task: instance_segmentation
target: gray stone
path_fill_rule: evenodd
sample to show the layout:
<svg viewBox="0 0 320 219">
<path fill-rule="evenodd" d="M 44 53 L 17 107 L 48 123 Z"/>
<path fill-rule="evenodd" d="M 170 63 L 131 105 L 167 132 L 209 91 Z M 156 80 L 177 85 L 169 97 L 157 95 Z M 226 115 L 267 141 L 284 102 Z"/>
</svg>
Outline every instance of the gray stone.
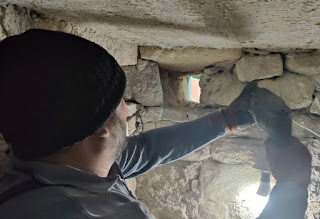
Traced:
<svg viewBox="0 0 320 219">
<path fill-rule="evenodd" d="M 194 181 L 193 185 L 192 182 L 199 176 L 200 166 L 200 162 L 175 162 L 173 163 L 158 167 L 141 176 L 137 177 L 137 188 L 136 192 L 138 199 L 143 200 L 147 205 L 152 214 L 154 214 L 156 218 L 162 219 L 173 218 L 181 219 L 196 218 L 201 218 L 197 210 L 199 203 L 199 192 L 198 187 Z M 192 190 L 193 187 L 194 193 Z"/>
<path fill-rule="evenodd" d="M 301 53 L 303 54 L 291 54 L 287 56 L 285 63 L 285 67 L 290 71 L 308 76 L 315 76 L 320 75 L 320 54 Z"/>
<path fill-rule="evenodd" d="M 245 83 L 239 81 L 235 73 L 231 73 L 231 68 L 226 68 L 214 67 L 209 69 L 205 69 L 205 74 L 202 75 L 200 79 L 199 85 L 201 89 L 200 102 L 203 105 L 213 105 L 217 104 L 226 106 L 230 104 L 236 97 L 238 97 L 241 92 L 245 86 Z"/>
<path fill-rule="evenodd" d="M 135 193 L 137 184 L 136 179 L 137 178 L 129 178 L 131 179 L 127 179 L 125 180 L 127 185 L 129 189 L 132 193 L 135 197 L 136 195 L 136 193 Z"/>
<path fill-rule="evenodd" d="M 160 79 L 159 68 L 157 64 L 149 61 L 139 60 L 137 66 L 123 67 L 123 69 L 126 73 L 127 79 L 127 87 L 124 98 L 127 100 L 134 100 L 139 103 L 146 106 L 160 106 L 163 102 L 163 92 L 161 83 Z"/>
<path fill-rule="evenodd" d="M 311 113 L 315 114 L 320 115 L 320 92 L 316 92 L 318 93 L 315 93 L 315 98 L 311 106 L 310 111 Z"/>
<path fill-rule="evenodd" d="M 161 121 L 169 121 L 177 123 L 191 121 L 198 118 L 202 116 L 204 116 L 216 110 L 212 109 L 208 109 L 196 108 L 191 109 L 186 107 L 175 108 L 171 107 L 149 107 L 144 110 L 140 111 L 140 115 L 143 123 L 153 122 L 154 123 Z"/>
<path fill-rule="evenodd" d="M 236 164 L 248 164 L 253 165 L 257 161 L 256 156 L 263 151 L 262 149 L 264 140 L 260 139 L 240 138 L 230 138 L 224 137 L 226 138 L 219 139 L 213 142 L 211 148 L 211 156 L 216 160 L 223 163 Z"/>
<path fill-rule="evenodd" d="M 143 126 L 143 130 L 144 132 L 147 131 L 154 129 L 159 128 L 170 126 L 176 124 L 177 124 L 177 123 L 170 121 L 158 121 L 160 122 L 152 123 L 144 123 Z"/>
<path fill-rule="evenodd" d="M 260 180 L 260 171 L 257 170 L 248 165 L 240 165 L 222 164 L 212 160 L 206 160 L 208 161 L 202 162 L 199 180 L 201 187 L 201 195 L 199 209 L 200 218 L 211 218 L 215 219 L 222 218 L 256 218 L 262 211 L 267 200 L 267 198 L 261 199 L 256 194 Z M 258 200 L 263 203 L 257 204 Z"/>
<path fill-rule="evenodd" d="M 31 27 L 31 19 L 29 15 L 29 11 L 27 9 L 14 6 L 14 5 L 9 4 L 5 9 L 4 17 L 2 21 L 2 24 L 8 36 L 16 35 L 24 32 Z"/>
<path fill-rule="evenodd" d="M 313 81 L 315 88 L 315 90 L 320 92 L 320 75 L 318 76 L 311 77 L 311 78 Z"/>
<path fill-rule="evenodd" d="M 240 58 L 243 52 L 239 49 L 219 49 L 201 48 L 193 47 L 181 48 L 177 48 L 169 50 L 159 48 L 151 47 L 140 47 L 140 52 L 141 58 L 154 61 L 158 63 L 161 68 L 172 71 L 184 72 L 189 71 L 194 71 L 201 70 L 210 65 L 218 63 L 227 61 L 236 60 Z"/>
<path fill-rule="evenodd" d="M 143 123 L 153 122 L 154 123 L 160 121 L 162 117 L 163 112 L 163 108 L 159 107 L 149 107 L 140 112 L 141 119 Z"/>
<path fill-rule="evenodd" d="M 235 71 L 237 75 L 239 80 L 245 82 L 250 82 L 254 80 L 261 79 L 270 78 L 275 76 L 279 76 L 283 74 L 283 66 L 282 59 L 280 54 L 271 54 L 273 55 L 257 56 L 252 56 L 248 55 L 242 56 L 242 58 L 236 62 L 236 64 Z"/>
<path fill-rule="evenodd" d="M 75 34 L 96 43 L 101 46 L 109 52 L 116 60 L 119 64 L 121 66 L 126 66 L 135 65 L 137 64 L 138 56 L 138 46 L 135 44 L 129 43 L 125 41 L 116 38 L 112 38 L 105 34 L 98 31 L 93 30 L 93 29 L 77 25 L 74 25 L 74 29 L 73 34 Z"/>
<path fill-rule="evenodd" d="M 211 145 L 208 145 L 204 147 L 199 150 L 196 151 L 183 158 L 182 160 L 187 161 L 201 161 L 206 160 L 212 157 L 211 152 L 211 147 L 212 149 Z"/>
<path fill-rule="evenodd" d="M 280 97 L 285 101 L 289 108 L 294 109 L 300 109 L 308 107 L 311 105 L 313 99 L 312 96 L 314 92 L 314 85 L 311 79 L 304 76 L 292 73 L 286 72 L 280 77 L 276 79 L 272 80 L 263 80 L 258 82 L 258 86 L 264 88 L 268 89 Z"/>
<path fill-rule="evenodd" d="M 189 47 L 194 46 L 206 48 L 259 48 L 263 49 L 274 48 L 320 48 L 319 27 L 314 24 L 319 22 L 318 15 L 319 1 L 311 0 L 309 4 L 300 0 L 291 0 L 289 5 L 286 1 L 276 1 L 272 4 L 247 1 L 214 1 L 210 0 L 196 1 L 187 1 L 179 0 L 173 1 L 163 0 L 146 2 L 141 0 L 134 3 L 128 0 L 121 1 L 115 0 L 102 1 L 98 0 L 81 1 L 77 0 L 57 0 L 53 1 L 45 0 L 1 0 L 0 4 L 3 6 L 9 3 L 45 12 L 50 15 L 75 22 L 103 32 L 115 39 L 123 39 L 130 43 L 149 46 L 159 46 L 163 48 Z"/>
<path fill-rule="evenodd" d="M 188 96 L 188 91 L 187 76 L 179 76 L 179 74 L 166 71 L 161 69 L 161 81 L 163 89 L 164 95 L 164 104 L 168 106 L 178 107 L 183 105 L 187 105 L 189 103 Z"/>
<path fill-rule="evenodd" d="M 123 69 L 123 70 L 126 74 L 127 79 L 127 83 L 125 91 L 124 96 L 123 98 L 127 101 L 133 100 L 133 96 L 132 89 L 135 84 L 135 75 L 139 74 L 137 69 L 136 66 L 125 66 L 121 68 Z"/>
<path fill-rule="evenodd" d="M 138 104 L 129 102 L 126 102 L 127 107 L 128 111 L 128 117 L 130 117 L 134 115 L 134 113 L 135 115 L 138 110 L 140 110 L 141 106 L 142 105 Z"/>
<path fill-rule="evenodd" d="M 320 140 L 320 120 L 319 116 L 314 115 L 310 114 L 309 115 L 298 113 L 292 113 L 292 117 L 293 121 L 292 129 L 293 135 L 299 138 L 316 138 Z"/>
<path fill-rule="evenodd" d="M 133 134 L 136 130 L 136 125 L 137 119 L 136 121 L 136 116 L 132 116 L 133 117 L 129 117 L 127 120 L 127 136 L 129 136 Z"/>
<path fill-rule="evenodd" d="M 7 36 L 4 29 L 3 28 L 1 24 L 0 27 L 0 41 L 4 40 Z M 0 21 L 1 23 L 1 19 Z"/>
</svg>

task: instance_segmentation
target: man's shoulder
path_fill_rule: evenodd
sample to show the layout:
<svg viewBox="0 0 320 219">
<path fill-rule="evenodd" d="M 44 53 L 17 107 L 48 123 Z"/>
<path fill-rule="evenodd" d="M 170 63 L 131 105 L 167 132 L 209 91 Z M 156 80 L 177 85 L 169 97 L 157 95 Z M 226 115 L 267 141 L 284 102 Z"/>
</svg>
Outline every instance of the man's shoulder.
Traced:
<svg viewBox="0 0 320 219">
<path fill-rule="evenodd" d="M 0 205 L 0 212 L 1 218 L 44 218 L 48 219 L 53 218 L 88 218 L 79 204 L 73 198 L 69 196 L 58 186 L 43 186 L 27 191 L 22 192 L 24 193 L 13 195 L 15 196 L 10 197 Z"/>
</svg>

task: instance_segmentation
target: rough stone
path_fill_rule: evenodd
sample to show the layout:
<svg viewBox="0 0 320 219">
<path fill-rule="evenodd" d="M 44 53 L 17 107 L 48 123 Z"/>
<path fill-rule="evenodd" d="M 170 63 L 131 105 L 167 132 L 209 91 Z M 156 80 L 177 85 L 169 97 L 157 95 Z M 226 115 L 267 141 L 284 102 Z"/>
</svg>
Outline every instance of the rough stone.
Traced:
<svg viewBox="0 0 320 219">
<path fill-rule="evenodd" d="M 236 62 L 236 64 L 235 71 L 237 75 L 239 80 L 245 82 L 250 82 L 254 80 L 261 79 L 270 78 L 275 76 L 279 76 L 283 74 L 283 66 L 282 59 L 280 54 L 271 54 L 273 55 L 257 56 L 252 56 L 248 55 L 242 56 L 242 58 Z"/>
<path fill-rule="evenodd" d="M 144 133 L 146 131 L 153 130 L 153 129 L 165 127 L 177 124 L 177 123 L 170 121 L 160 121 L 155 123 L 148 122 L 150 123 L 144 123 L 143 125 L 143 129 Z"/>
<path fill-rule="evenodd" d="M 135 194 L 137 184 L 136 179 L 137 178 L 129 178 L 131 179 L 127 179 L 125 180 L 127 185 L 129 189 L 132 193 L 135 197 L 136 196 L 136 192 Z"/>
<path fill-rule="evenodd" d="M 268 89 L 283 99 L 286 103 L 291 109 L 300 109 L 308 107 L 311 105 L 313 98 L 312 98 L 314 91 L 314 86 L 311 79 L 304 76 L 292 73 L 286 72 L 280 77 L 273 80 L 268 79 L 264 80 L 258 82 L 258 86 L 264 88 Z"/>
<path fill-rule="evenodd" d="M 304 53 L 300 54 L 291 54 L 287 56 L 285 63 L 285 67 L 290 71 L 308 76 L 315 76 L 319 75 L 320 77 L 320 54 L 315 54 Z"/>
<path fill-rule="evenodd" d="M 161 79 L 162 87 L 167 89 L 163 89 L 164 95 L 164 103 L 165 105 L 178 107 L 178 106 L 185 105 L 189 102 L 188 99 L 187 76 L 175 76 L 178 74 L 166 71 L 161 69 L 160 73 L 161 75 Z"/>
<path fill-rule="evenodd" d="M 124 1 L 112 0 L 107 1 L 95 0 L 82 1 L 76 0 L 57 0 L 53 1 L 45 0 L 2 0 L 0 4 L 5 5 L 9 3 L 45 12 L 51 15 L 75 22 L 109 34 L 113 38 L 125 39 L 129 42 L 139 45 L 154 46 L 159 46 L 163 48 L 169 48 L 195 46 L 209 48 L 320 48 L 319 34 L 320 30 L 316 24 L 319 20 L 318 11 L 320 4 L 318 0 L 303 1 L 299 0 L 292 0 L 289 4 L 285 1 L 264 2 L 238 1 L 214 1 L 210 0 L 196 1 L 184 1 L 180 0 L 174 1 L 163 0 L 146 2 L 142 0 L 138 0 L 134 2 L 128 0 Z"/>
<path fill-rule="evenodd" d="M 260 172 L 247 165 L 238 165 L 222 164 L 212 160 L 206 160 L 208 161 L 202 162 L 199 180 L 201 196 L 199 210 L 200 218 L 209 218 L 216 219 L 221 218 L 225 219 L 230 218 L 256 218 L 261 213 L 265 203 L 267 202 L 267 198 L 260 200 L 258 196 L 255 195 L 260 181 Z M 261 206 L 252 204 L 258 200 L 263 202 L 259 205 Z"/>
<path fill-rule="evenodd" d="M 182 159 L 182 160 L 187 161 L 191 161 L 196 162 L 206 160 L 212 157 L 211 152 L 211 148 L 212 146 L 210 144 L 190 154 Z"/>
<path fill-rule="evenodd" d="M 178 123 L 190 121 L 206 115 L 214 111 L 214 109 L 210 109 L 194 108 L 194 109 L 179 107 L 181 108 L 165 107 L 150 107 L 146 109 L 141 111 L 140 114 L 143 123 L 153 122 L 154 123 L 161 121 L 169 121 Z"/>
<path fill-rule="evenodd" d="M 136 121 L 136 116 L 132 116 L 133 117 L 129 117 L 127 120 L 127 136 L 129 136 L 133 134 L 136 130 L 136 125 L 137 119 Z"/>
<path fill-rule="evenodd" d="M 108 51 L 116 60 L 119 64 L 121 66 L 126 66 L 135 65 L 137 64 L 138 56 L 138 46 L 134 44 L 126 42 L 122 40 L 108 37 L 108 35 L 95 31 L 92 29 L 87 28 L 75 25 L 74 30 L 72 33 L 87 39 L 98 44 Z"/>
<path fill-rule="evenodd" d="M 142 105 L 138 104 L 129 102 L 126 102 L 127 107 L 128 111 L 128 117 L 130 117 L 134 115 L 134 113 L 135 115 L 138 110 L 140 110 L 141 106 Z"/>
<path fill-rule="evenodd" d="M 27 9 L 14 6 L 14 5 L 9 4 L 5 9 L 4 17 L 2 21 L 2 24 L 8 36 L 16 35 L 24 32 L 31 27 L 31 19 L 29 15 L 29 11 Z"/>
<path fill-rule="evenodd" d="M 220 49 L 198 48 L 194 47 L 180 48 L 171 49 L 171 50 L 164 49 L 152 47 L 140 47 L 140 52 L 141 58 L 154 61 L 159 63 L 160 68 L 172 71 L 183 72 L 194 71 L 201 70 L 208 66 L 218 63 L 228 61 L 236 60 L 240 58 L 243 52 L 239 49 Z"/>
<path fill-rule="evenodd" d="M 160 79 L 159 68 L 157 64 L 149 61 L 139 60 L 137 66 L 123 67 L 123 69 L 126 73 L 127 77 L 127 87 L 124 98 L 127 100 L 134 100 L 139 103 L 145 106 L 160 106 L 163 102 L 163 92 Z"/>
<path fill-rule="evenodd" d="M 292 113 L 292 117 L 293 121 L 292 129 L 293 135 L 301 139 L 304 138 L 317 138 L 320 142 L 320 120 L 319 116 L 308 114 L 309 115 L 298 113 Z M 313 132 L 311 132 L 307 130 L 311 130 Z"/>
<path fill-rule="evenodd" d="M 313 76 L 315 77 L 311 77 L 311 78 L 313 81 L 315 88 L 315 90 L 320 92 L 320 76 Z"/>
<path fill-rule="evenodd" d="M 315 93 L 315 98 L 311 106 L 310 111 L 311 113 L 315 114 L 320 115 L 320 92 L 316 92 L 318 93 Z"/>
<path fill-rule="evenodd" d="M 223 163 L 236 164 L 248 164 L 253 165 L 257 161 L 256 156 L 263 151 L 263 144 L 264 140 L 257 139 L 243 138 L 222 138 L 224 139 L 219 139 L 213 142 L 211 148 L 211 156 L 216 160 Z"/>
<path fill-rule="evenodd" d="M 200 102 L 203 105 L 213 105 L 217 104 L 226 106 L 230 104 L 235 98 L 239 96 L 239 95 L 245 86 L 245 83 L 239 81 L 235 73 L 231 73 L 231 68 L 226 68 L 214 67 L 209 69 L 205 69 L 205 74 L 202 74 L 200 80 L 199 85 L 201 89 Z"/>
<path fill-rule="evenodd" d="M 4 40 L 7 36 L 4 29 L 1 24 L 2 22 L 2 18 L 1 17 L 2 17 L 0 13 L 0 40 L 0 41 Z M 1 12 L 1 8 L 0 6 L 0 10 Z"/>
<path fill-rule="evenodd" d="M 200 168 L 200 163 L 196 162 L 192 163 L 179 161 L 181 162 L 176 162 L 163 166 L 158 167 L 141 176 L 137 177 L 137 188 L 136 192 L 138 199 L 142 200 L 146 203 L 152 214 L 154 214 L 156 218 L 162 219 L 173 218 L 181 219 L 194 218 L 201 218 L 198 214 L 197 210 L 199 203 L 198 204 L 199 194 L 198 196 L 199 189 L 193 182 L 193 188 L 195 192 L 192 192 L 192 181 L 198 179 Z"/>
<path fill-rule="evenodd" d="M 150 107 L 140 112 L 141 119 L 143 123 L 153 122 L 154 123 L 160 121 L 162 117 L 163 112 L 163 108 L 159 107 Z"/>
</svg>

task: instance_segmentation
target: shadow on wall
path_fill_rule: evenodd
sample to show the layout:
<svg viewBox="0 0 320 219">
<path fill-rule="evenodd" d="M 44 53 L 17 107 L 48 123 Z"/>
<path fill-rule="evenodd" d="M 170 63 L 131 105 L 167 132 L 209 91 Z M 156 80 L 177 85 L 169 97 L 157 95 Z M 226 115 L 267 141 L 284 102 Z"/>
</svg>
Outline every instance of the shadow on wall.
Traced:
<svg viewBox="0 0 320 219">
<path fill-rule="evenodd" d="M 238 4 L 242 4 L 242 1 L 226 0 L 188 0 L 189 3 L 193 5 L 192 7 L 188 6 L 187 10 L 191 10 L 196 15 L 201 15 L 202 19 L 205 24 L 205 28 L 213 35 L 219 33 L 226 36 L 226 37 L 233 38 L 238 41 L 238 36 L 247 39 L 252 36 L 250 21 L 246 11 L 242 10 L 245 7 L 239 7 Z"/>
</svg>

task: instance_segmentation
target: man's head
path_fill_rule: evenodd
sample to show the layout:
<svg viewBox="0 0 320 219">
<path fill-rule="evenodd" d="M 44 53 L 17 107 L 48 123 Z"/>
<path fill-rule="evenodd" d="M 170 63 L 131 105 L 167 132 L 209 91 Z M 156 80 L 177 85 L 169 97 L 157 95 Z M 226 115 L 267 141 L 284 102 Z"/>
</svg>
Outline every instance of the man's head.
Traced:
<svg viewBox="0 0 320 219">
<path fill-rule="evenodd" d="M 85 39 L 68 34 L 57 32 L 41 30 L 29 30 L 23 34 L 5 39 L 0 44 L 0 130 L 4 135 L 7 142 L 11 143 L 16 156 L 27 160 L 40 158 L 55 153 L 73 145 L 102 130 L 109 120 L 117 119 L 119 116 L 117 112 L 124 93 L 126 82 L 125 74 L 111 55 L 101 47 Z M 120 115 L 120 120 L 123 124 L 123 119 Z"/>
</svg>

